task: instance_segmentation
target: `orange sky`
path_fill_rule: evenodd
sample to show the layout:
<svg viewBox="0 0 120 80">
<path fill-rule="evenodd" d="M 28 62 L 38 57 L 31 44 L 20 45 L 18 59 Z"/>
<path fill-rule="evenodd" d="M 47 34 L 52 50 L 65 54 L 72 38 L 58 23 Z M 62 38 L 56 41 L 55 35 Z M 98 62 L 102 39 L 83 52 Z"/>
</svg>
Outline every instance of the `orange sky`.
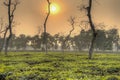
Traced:
<svg viewBox="0 0 120 80">
<path fill-rule="evenodd" d="M 33 35 L 37 34 L 38 25 L 39 26 L 43 27 L 43 22 L 46 14 L 45 12 L 46 8 L 45 10 L 46 3 L 45 0 L 22 0 L 20 5 L 18 7 L 16 12 L 15 19 L 18 25 L 16 27 L 14 31 L 14 34 L 15 32 L 18 36 L 20 34 Z M 70 26 L 68 20 L 70 16 L 74 16 L 78 18 L 76 20 L 77 22 L 76 29 L 73 34 L 76 33 L 77 33 L 81 30 L 80 29 L 78 26 L 78 22 L 80 22 L 82 20 L 86 20 L 85 13 L 83 14 L 79 11 L 78 10 L 77 6 L 81 4 L 80 0 L 51 0 L 51 2 L 55 3 L 60 6 L 61 9 L 60 9 L 59 13 L 58 13 L 54 15 L 50 15 L 47 25 L 47 31 L 52 34 L 59 33 L 68 33 L 71 27 Z M 111 3 L 107 3 L 111 1 L 112 3 L 112 0 L 105 0 L 107 1 L 101 0 L 102 1 L 97 0 L 100 2 L 98 4 L 96 1 L 93 10 L 94 16 L 93 14 L 93 19 L 95 23 L 104 23 L 108 25 L 114 25 L 119 26 L 119 22 L 117 22 L 116 18 L 113 17 L 115 17 L 113 11 L 111 11 L 110 5 L 107 5 Z M 1 2 L 0 3 L 0 17 L 4 17 L 5 21 L 7 21 L 7 13 L 6 9 L 7 10 Z M 116 15 L 118 19 L 119 16 Z M 84 0 L 84 2 L 86 1 L 88 0 Z M 5 0 L 0 0 L 3 1 Z M 118 0 L 113 0 L 116 1 Z"/>
</svg>

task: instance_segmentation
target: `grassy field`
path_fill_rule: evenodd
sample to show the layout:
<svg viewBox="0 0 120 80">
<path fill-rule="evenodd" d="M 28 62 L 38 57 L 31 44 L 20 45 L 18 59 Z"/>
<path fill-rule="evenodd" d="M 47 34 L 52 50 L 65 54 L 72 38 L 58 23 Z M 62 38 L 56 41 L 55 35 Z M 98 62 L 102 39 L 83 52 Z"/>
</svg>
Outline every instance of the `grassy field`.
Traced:
<svg viewBox="0 0 120 80">
<path fill-rule="evenodd" d="M 10 52 L 8 56 L 4 56 L 1 52 L 0 57 L 0 80 L 120 80 L 120 54 L 107 54 L 99 53 L 94 54 L 94 58 L 92 60 L 88 60 L 87 57 L 87 53 L 81 52 L 82 53 L 68 52 L 64 53 L 56 52 L 51 52 L 47 54 L 42 53 L 38 52 Z"/>
</svg>

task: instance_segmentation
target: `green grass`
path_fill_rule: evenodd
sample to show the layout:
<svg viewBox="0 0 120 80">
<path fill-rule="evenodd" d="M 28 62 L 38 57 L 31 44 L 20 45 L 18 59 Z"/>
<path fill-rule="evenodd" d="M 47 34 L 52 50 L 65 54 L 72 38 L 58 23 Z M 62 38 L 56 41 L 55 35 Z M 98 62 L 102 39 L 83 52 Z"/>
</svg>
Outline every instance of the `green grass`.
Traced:
<svg viewBox="0 0 120 80">
<path fill-rule="evenodd" d="M 87 59 L 88 56 L 87 53 L 83 52 L 79 53 L 71 52 L 62 53 L 58 52 L 51 52 L 47 54 L 45 54 L 41 52 L 10 52 L 8 56 L 4 56 L 2 52 L 0 55 L 0 80 L 120 80 L 120 54 L 102 54 L 104 53 L 98 54 L 94 54 L 94 58 L 91 60 Z"/>
</svg>

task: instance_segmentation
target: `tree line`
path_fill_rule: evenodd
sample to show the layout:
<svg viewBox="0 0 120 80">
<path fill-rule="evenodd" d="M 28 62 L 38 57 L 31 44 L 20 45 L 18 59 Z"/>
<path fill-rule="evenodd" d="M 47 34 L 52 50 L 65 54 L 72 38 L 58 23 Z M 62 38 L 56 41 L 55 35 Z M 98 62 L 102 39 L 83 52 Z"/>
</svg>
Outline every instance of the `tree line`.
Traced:
<svg viewBox="0 0 120 80">
<path fill-rule="evenodd" d="M 73 22 L 71 22 L 71 24 L 73 28 L 70 32 L 70 33 L 67 37 L 65 36 L 60 36 L 59 34 L 59 45 L 61 45 L 61 49 L 62 49 L 64 53 L 64 50 L 67 48 L 69 48 L 69 46 L 72 46 L 72 47 L 77 49 L 78 50 L 83 49 L 84 47 L 84 49 L 89 47 L 89 53 L 88 51 L 89 55 L 88 58 L 90 59 L 92 58 L 92 54 L 94 50 L 95 49 L 102 50 L 111 49 L 113 46 L 113 44 L 118 45 L 118 43 L 114 43 L 118 40 L 113 40 L 114 36 L 110 36 L 113 34 L 107 34 L 112 32 L 107 31 L 109 32 L 107 33 L 106 31 L 97 30 L 96 27 L 95 23 L 93 19 L 93 11 L 94 5 L 95 3 L 93 2 L 97 2 L 98 4 L 98 1 L 94 0 L 89 0 L 85 1 L 85 4 L 83 0 L 81 0 L 82 5 L 80 5 L 80 11 L 84 11 L 85 13 L 85 15 L 87 19 L 88 25 L 89 23 L 90 30 L 86 31 L 82 30 L 83 32 L 84 33 L 79 32 L 82 33 L 79 35 L 74 37 L 70 37 L 71 33 L 74 29 L 74 19 L 73 17 Z M 19 40 L 17 36 L 16 38 L 13 34 L 13 30 L 12 32 L 14 26 L 12 25 L 14 25 L 14 21 L 15 13 L 17 9 L 17 7 L 20 3 L 20 1 L 18 0 L 7 0 L 3 1 L 5 7 L 7 7 L 7 10 L 8 22 L 6 26 L 4 26 L 4 30 L 1 30 L 0 28 L 0 34 L 3 33 L 4 35 L 3 41 L 0 50 L 1 51 L 4 45 L 5 51 L 5 53 L 7 56 L 8 46 L 12 45 L 10 44 L 13 42 L 14 44 L 16 41 L 17 38 Z M 51 15 L 50 7 L 52 3 L 51 0 L 46 0 L 47 2 L 48 9 L 47 14 L 45 17 L 44 23 L 43 26 L 44 30 L 44 34 L 42 34 L 43 38 L 37 35 L 33 37 L 37 38 L 36 37 L 40 39 L 39 43 L 43 42 L 42 43 L 42 46 L 40 43 L 39 46 L 40 47 L 44 48 L 45 53 L 47 53 L 47 51 L 51 45 L 55 45 L 57 43 L 47 41 L 50 40 L 52 40 L 53 39 L 54 41 L 53 35 L 51 39 L 50 38 L 51 35 L 45 31 L 47 31 L 47 24 L 49 17 L 50 13 Z M 32 47 L 35 48 L 35 43 L 37 46 L 36 40 L 31 40 L 31 39 L 29 36 L 30 40 L 27 41 L 27 43 L 30 42 Z M 75 39 L 76 37 L 78 40 L 82 40 L 81 37 L 82 34 L 85 36 L 86 35 L 86 40 L 83 39 L 83 41 L 78 41 Z M 99 31 L 100 31 L 100 32 L 103 36 L 100 37 L 103 39 L 100 39 Z M 83 45 L 82 47 L 80 46 L 83 44 L 87 44 L 87 47 Z M 104 42 L 100 42 L 102 43 L 98 42 L 101 40 L 104 39 Z M 90 42 L 87 38 L 90 37 L 91 41 Z M 12 37 L 13 35 L 16 39 L 11 39 L 14 37 Z M 16 43 L 17 46 L 20 43 Z M 83 42 L 86 41 L 87 41 L 88 40 L 88 42 Z M 103 44 L 105 45 L 103 48 Z M 89 34 L 87 33 L 92 32 Z M 21 39 L 20 35 L 19 38 Z M 24 36 L 25 38 L 27 37 L 25 36 Z M 74 42 L 75 40 L 77 41 L 75 42 Z M 73 45 L 74 45 L 76 46 L 74 47 Z M 11 40 L 16 40 L 14 41 Z M 77 44 L 82 44 L 80 45 Z M 79 38 L 77 37 L 79 36 Z M 10 41 L 11 41 L 12 41 L 11 43 Z M 17 48 L 19 48 L 18 46 Z M 71 19 L 72 21 L 72 18 Z M 23 38 L 23 35 L 22 36 Z M 42 39 L 44 40 L 41 40 Z M 58 40 L 57 41 L 58 43 Z M 111 40 L 113 41 L 110 41 Z M 109 42 L 106 42 L 107 41 Z"/>
<path fill-rule="evenodd" d="M 47 38 L 46 42 L 47 40 L 47 49 L 53 51 L 78 51 L 89 50 L 91 44 L 91 40 L 92 36 L 91 30 L 81 30 L 79 34 L 73 37 L 71 36 L 68 37 L 70 38 L 66 40 L 67 35 L 62 35 L 58 33 L 59 34 L 51 35 L 50 33 L 46 33 Z M 28 50 L 26 49 L 31 48 L 33 50 L 45 51 L 44 46 L 44 31 L 41 35 L 37 35 L 30 37 L 32 36 L 27 36 L 23 34 L 22 34 L 18 36 L 17 37 L 14 33 L 10 41 L 9 48 L 9 50 Z M 117 50 L 119 50 L 120 47 L 119 42 L 120 41 L 119 34 L 117 29 L 111 29 L 109 30 L 96 30 L 98 34 L 98 36 L 97 36 L 94 44 L 95 48 L 96 51 L 100 51 L 113 50 L 114 47 Z M 4 41 L 4 38 L 0 37 L 0 46 L 2 46 L 2 41 Z M 5 46 L 4 47 L 5 49 Z"/>
</svg>

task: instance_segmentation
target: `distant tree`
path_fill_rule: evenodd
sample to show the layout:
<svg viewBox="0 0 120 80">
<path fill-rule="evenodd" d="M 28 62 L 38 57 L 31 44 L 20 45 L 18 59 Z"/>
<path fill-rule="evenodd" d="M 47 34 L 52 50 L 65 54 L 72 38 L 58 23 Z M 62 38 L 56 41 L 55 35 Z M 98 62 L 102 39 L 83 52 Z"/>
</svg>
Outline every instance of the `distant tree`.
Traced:
<svg viewBox="0 0 120 80">
<path fill-rule="evenodd" d="M 76 46 L 79 51 L 81 51 L 83 49 L 88 49 L 90 46 L 91 39 L 92 37 L 91 30 L 85 31 L 86 30 L 81 30 L 80 34 L 74 37 L 74 41 Z"/>
<path fill-rule="evenodd" d="M 114 29 L 114 28 L 110 30 L 111 33 L 113 37 L 113 43 L 117 46 L 117 50 L 118 50 L 118 46 L 119 36 L 118 29 Z"/>
<path fill-rule="evenodd" d="M 48 45 L 48 49 L 53 50 L 54 48 L 54 37 L 50 34 L 48 34 L 47 37 L 48 37 L 47 41 Z"/>
<path fill-rule="evenodd" d="M 61 49 L 63 53 L 66 48 L 67 48 L 65 42 L 65 36 L 64 35 L 60 35 L 59 37 L 59 41 L 61 48 Z"/>
<path fill-rule="evenodd" d="M 84 42 L 83 48 L 88 49 L 90 48 L 92 36 L 92 31 L 90 30 L 86 30 L 88 31 L 81 31 L 80 37 L 83 42 L 84 40 L 83 44 Z"/>
<path fill-rule="evenodd" d="M 51 34 L 47 33 L 46 32 L 47 41 L 46 39 L 47 45 L 47 49 L 50 49 L 48 50 L 52 49 L 53 51 L 54 47 L 54 38 Z M 44 48 L 42 47 L 44 44 L 44 32 L 43 34 L 42 32 L 41 37 L 41 42 L 42 44 L 43 42 L 43 44 L 40 45 L 43 45 L 41 46 L 43 51 L 44 51 Z"/>
<path fill-rule="evenodd" d="M 74 46 L 74 50 L 79 50 L 80 51 L 81 50 L 81 46 L 79 40 L 80 42 L 80 38 L 78 34 L 76 37 L 75 35 L 73 41 L 74 41 L 73 45 L 74 44 L 73 48 Z"/>
<path fill-rule="evenodd" d="M 8 28 L 6 30 L 6 34 L 9 30 L 9 34 L 7 39 L 6 40 L 5 51 L 6 56 L 8 51 L 9 42 L 12 36 L 12 24 L 14 19 L 14 15 L 17 8 L 17 6 L 19 3 L 19 1 L 17 0 L 5 0 L 4 3 L 5 7 L 6 5 L 8 9 Z"/>
<path fill-rule="evenodd" d="M 31 40 L 31 45 L 36 51 L 36 49 L 40 49 L 41 47 L 41 40 L 39 36 L 37 35 L 36 35 L 32 37 Z"/>
<path fill-rule="evenodd" d="M 58 34 L 56 34 L 52 37 L 54 38 L 54 42 L 53 45 L 54 43 L 54 48 L 55 50 L 58 49 L 59 45 L 58 42 L 59 44 L 59 35 L 60 37 L 59 32 Z"/>
<path fill-rule="evenodd" d="M 74 37 L 70 37 L 69 42 L 70 40 L 70 49 L 73 48 L 71 49 L 75 51 L 76 50 L 76 46 L 74 41 Z"/>
<path fill-rule="evenodd" d="M 45 45 L 44 36 L 44 32 L 43 32 L 40 37 L 42 43 L 41 44 L 41 50 L 44 51 L 45 51 Z M 47 32 L 46 33 L 47 35 Z"/>
<path fill-rule="evenodd" d="M 15 48 L 16 42 L 15 44 L 16 36 L 17 35 L 13 34 L 10 41 L 9 46 L 10 50 L 11 49 Z"/>
<path fill-rule="evenodd" d="M 28 41 L 27 37 L 23 34 L 22 34 L 18 37 L 16 37 L 15 42 L 16 49 L 20 49 L 20 48 L 24 50 L 26 48 Z"/>
<path fill-rule="evenodd" d="M 105 50 L 106 38 L 106 31 L 102 30 L 97 30 L 97 34 L 98 32 L 95 42 L 95 48 L 99 50 Z M 101 41 L 102 41 L 102 42 L 101 43 Z"/>
<path fill-rule="evenodd" d="M 113 46 L 114 43 L 118 48 L 118 45 L 119 37 L 118 30 L 116 29 L 111 29 L 107 31 L 106 34 L 106 39 L 107 37 L 106 43 L 106 47 L 108 50 L 112 50 Z"/>
</svg>

